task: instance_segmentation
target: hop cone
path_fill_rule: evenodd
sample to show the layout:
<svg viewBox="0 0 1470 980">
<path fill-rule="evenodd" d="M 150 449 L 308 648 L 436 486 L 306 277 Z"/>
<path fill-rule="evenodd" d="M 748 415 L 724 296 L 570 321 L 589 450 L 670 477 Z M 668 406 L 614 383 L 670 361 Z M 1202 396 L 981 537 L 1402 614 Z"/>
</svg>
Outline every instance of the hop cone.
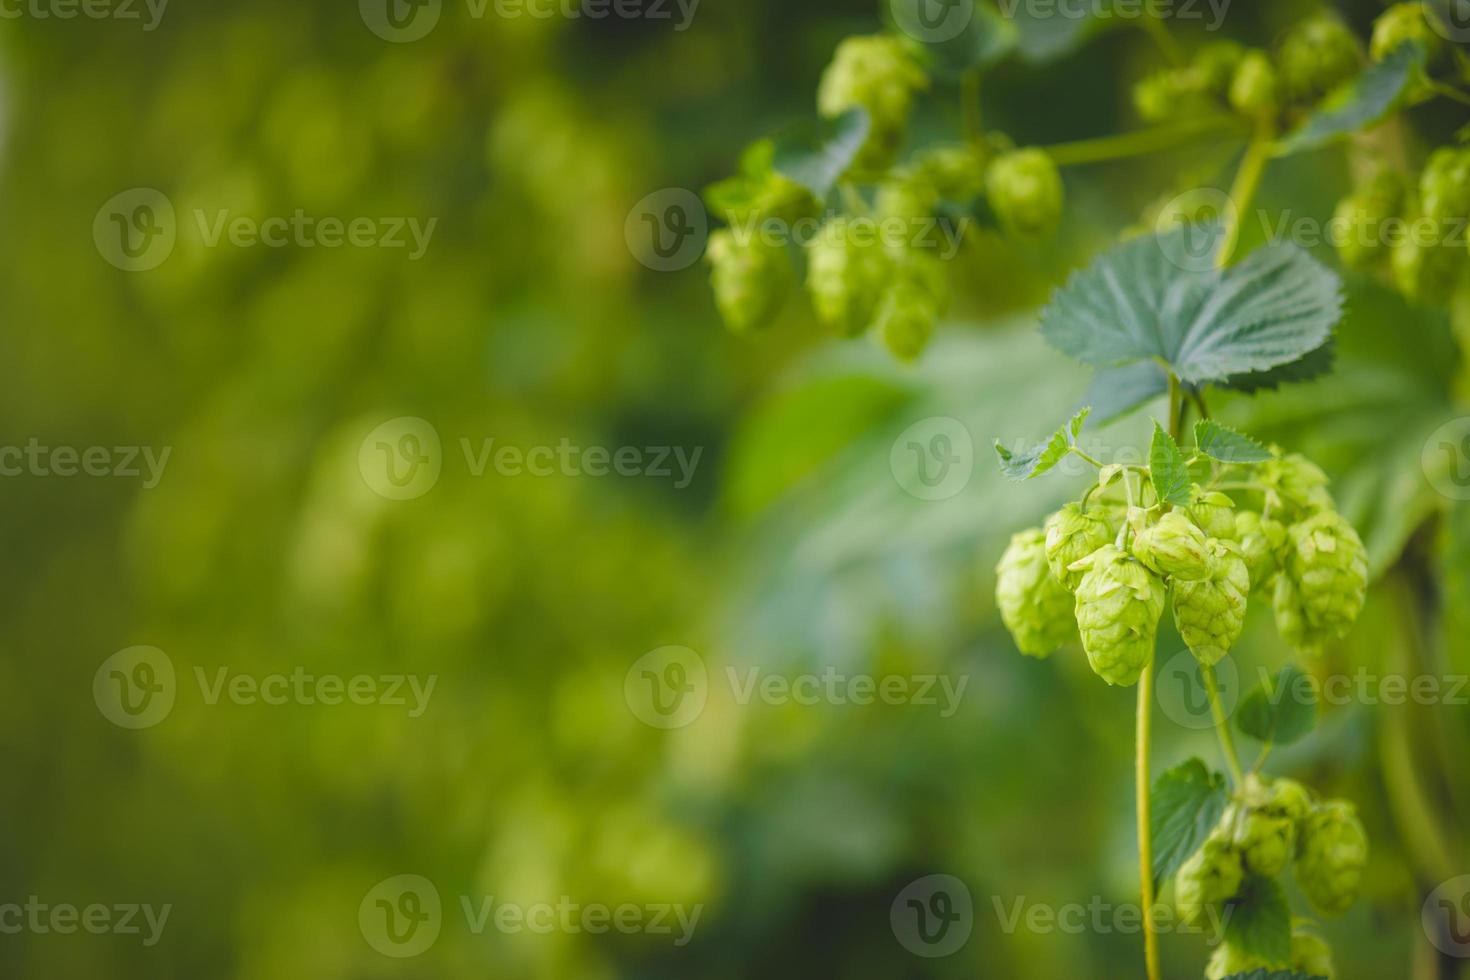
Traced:
<svg viewBox="0 0 1470 980">
<path fill-rule="evenodd" d="M 1106 521 L 1083 511 L 1077 504 L 1068 504 L 1049 518 L 1046 523 L 1046 554 L 1053 576 L 1071 592 L 1075 592 L 1084 574 L 1084 569 L 1071 569 L 1072 565 L 1091 555 L 1113 540 L 1115 534 Z"/>
<path fill-rule="evenodd" d="M 1197 581 L 1206 579 L 1212 574 L 1213 566 L 1206 535 L 1190 518 L 1180 511 L 1172 511 L 1164 515 L 1156 524 L 1141 531 L 1134 540 L 1133 553 L 1147 567 L 1160 575 L 1183 581 Z"/>
<path fill-rule="evenodd" d="M 1301 928 L 1294 928 L 1291 941 L 1291 969 L 1310 977 L 1335 980 L 1336 974 L 1330 946 L 1320 937 L 1314 933 Z"/>
<path fill-rule="evenodd" d="M 1405 205 L 1406 190 L 1402 177 L 1391 171 L 1381 171 L 1342 200 L 1335 209 L 1334 223 L 1343 229 L 1335 245 L 1345 265 L 1358 270 L 1371 269 L 1387 252 L 1385 241 L 1385 223 L 1399 215 Z"/>
<path fill-rule="evenodd" d="M 842 216 L 828 222 L 808 246 L 807 288 L 819 319 L 848 336 L 855 336 L 864 332 L 870 324 L 887 277 L 888 263 L 876 233 L 869 234 Z"/>
<path fill-rule="evenodd" d="M 1298 839 L 1298 822 L 1303 813 L 1300 785 L 1284 779 L 1279 787 L 1275 784 L 1267 785 L 1252 773 L 1247 779 L 1241 803 L 1237 806 L 1233 821 L 1233 842 L 1242 855 L 1245 866 L 1252 873 L 1272 877 L 1285 870 L 1295 853 Z"/>
<path fill-rule="evenodd" d="M 1276 71 L 1267 55 L 1260 51 L 1251 51 L 1244 56 L 1237 67 L 1230 86 L 1229 99 L 1232 108 L 1243 115 L 1254 116 L 1269 116 L 1277 111 L 1279 104 L 1279 85 Z"/>
<path fill-rule="evenodd" d="M 1256 479 L 1265 489 L 1274 509 L 1283 509 L 1294 515 L 1304 516 L 1335 506 L 1327 488 L 1329 480 L 1322 470 L 1303 456 L 1294 454 L 1265 461 L 1257 468 Z"/>
<path fill-rule="evenodd" d="M 989 203 L 1006 232 L 1018 238 L 1042 238 L 1052 233 L 1060 221 L 1064 209 L 1065 191 L 1056 165 L 1044 151 L 1035 148 L 1008 153 L 995 159 L 988 168 L 985 181 Z"/>
<path fill-rule="evenodd" d="M 1045 555 L 1045 537 L 1041 529 L 1032 529 L 1013 536 L 997 567 L 996 600 L 1003 620 L 1020 650 L 1027 655 L 1045 658 L 1076 635 L 1071 596 L 1051 575 Z"/>
<path fill-rule="evenodd" d="M 941 145 L 928 148 L 918 154 L 914 160 L 914 170 L 931 182 L 941 197 L 954 201 L 965 202 L 977 197 L 984 190 L 984 168 L 981 158 L 974 148 L 963 145 Z"/>
<path fill-rule="evenodd" d="M 1175 900 L 1182 919 L 1187 923 L 1196 924 L 1203 920 L 1209 908 L 1227 901 L 1237 893 L 1243 878 L 1241 857 L 1218 827 L 1206 840 L 1202 847 L 1180 866 L 1175 880 Z"/>
<path fill-rule="evenodd" d="M 1283 40 L 1278 57 L 1279 72 L 1287 93 L 1295 102 L 1313 102 L 1358 73 L 1362 63 L 1362 54 L 1356 37 L 1342 22 L 1331 16 L 1318 16 L 1302 22 Z"/>
<path fill-rule="evenodd" d="M 869 114 L 870 132 L 855 161 L 859 167 L 882 170 L 892 162 L 905 131 L 915 92 L 925 89 L 929 83 L 926 74 L 899 38 L 886 35 L 848 37 L 840 44 L 819 83 L 818 106 L 820 114 L 830 119 L 858 106 Z"/>
<path fill-rule="evenodd" d="M 1347 911 L 1357 897 L 1368 850 L 1366 835 L 1351 803 L 1335 801 L 1318 807 L 1307 817 L 1301 830 L 1301 844 L 1296 866 L 1296 879 L 1313 907 L 1324 915 L 1337 916 Z"/>
<path fill-rule="evenodd" d="M 759 235 L 753 235 L 742 245 L 728 229 L 710 234 L 706 255 L 711 268 L 711 280 L 717 306 L 726 325 L 734 332 L 743 334 L 767 324 L 778 312 L 788 293 L 793 279 L 790 262 L 784 246 L 767 244 Z"/>
<path fill-rule="evenodd" d="M 1196 486 L 1193 500 L 1188 509 L 1188 514 L 1208 536 L 1225 541 L 1236 541 L 1235 512 L 1235 502 L 1226 494 L 1218 492 L 1203 492 Z"/>
<path fill-rule="evenodd" d="M 1302 610 L 1311 628 L 1329 638 L 1339 638 L 1345 635 L 1362 611 L 1368 579 L 1367 555 L 1361 540 L 1351 525 L 1335 511 L 1324 511 L 1292 527 L 1289 532 L 1290 544 L 1287 561 L 1287 573 L 1296 585 Z"/>
<path fill-rule="evenodd" d="M 1213 570 L 1208 578 L 1198 581 L 1176 579 L 1174 583 L 1174 612 L 1176 625 L 1184 642 L 1203 665 L 1212 666 L 1225 656 L 1238 640 L 1243 628 L 1250 585 L 1250 577 L 1245 563 L 1232 547 L 1217 540 L 1210 540 L 1209 546 Z"/>
<path fill-rule="evenodd" d="M 1076 590 L 1076 616 L 1084 648 L 1094 672 L 1110 684 L 1124 686 L 1135 685 L 1152 659 L 1159 621 L 1165 602 L 1164 583 L 1140 563 L 1109 544 L 1084 560 L 1089 566 Z"/>
<path fill-rule="evenodd" d="M 1242 511 L 1235 516 L 1236 538 L 1240 545 L 1242 558 L 1246 562 L 1253 591 L 1260 591 L 1279 570 L 1278 556 L 1285 544 L 1287 537 L 1286 527 L 1273 519 L 1263 519 L 1259 513 L 1251 511 Z"/>
<path fill-rule="evenodd" d="M 886 289 L 875 319 L 875 325 L 883 342 L 894 355 L 903 361 L 913 361 L 924 350 L 947 301 L 947 291 L 943 269 L 936 258 L 910 253 L 898 266 L 893 280 Z"/>
</svg>

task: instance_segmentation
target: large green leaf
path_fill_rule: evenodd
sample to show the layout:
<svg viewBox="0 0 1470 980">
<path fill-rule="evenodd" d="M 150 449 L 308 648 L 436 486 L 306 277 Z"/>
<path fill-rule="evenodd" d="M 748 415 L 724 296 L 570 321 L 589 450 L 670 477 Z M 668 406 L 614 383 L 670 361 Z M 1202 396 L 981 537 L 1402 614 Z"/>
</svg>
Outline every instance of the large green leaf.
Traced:
<svg viewBox="0 0 1470 980">
<path fill-rule="evenodd" d="M 1153 848 L 1153 873 L 1156 881 L 1165 881 L 1200 847 L 1218 822 L 1228 802 L 1227 786 L 1223 776 L 1210 771 L 1199 758 L 1192 759 L 1161 774 L 1154 784 L 1150 797 L 1150 823 Z"/>
<path fill-rule="evenodd" d="M 1340 278 L 1294 245 L 1277 243 L 1262 247 L 1235 266 L 1223 270 L 1182 268 L 1167 257 L 1182 254 L 1184 228 L 1163 236 L 1135 239 L 1105 254 L 1069 280 L 1042 314 L 1042 332 L 1052 345 L 1083 362 L 1100 367 L 1120 366 L 1143 360 L 1158 360 L 1168 365 L 1183 382 L 1194 384 L 1214 382 L 1291 363 L 1326 344 L 1343 310 Z"/>
<path fill-rule="evenodd" d="M 1093 410 L 1093 416 L 1099 424 L 1104 424 L 1124 415 L 1167 393 L 1168 387 L 1167 375 L 1159 364 L 1149 361 L 1139 361 L 1125 366 L 1099 369 L 1095 375 L 1084 400 Z"/>
<path fill-rule="evenodd" d="M 774 138 L 773 166 L 776 171 L 808 189 L 820 200 L 826 197 L 842 174 L 847 171 L 867 138 L 871 123 L 867 112 L 860 108 L 854 108 L 831 120 L 806 121 L 791 128 Z"/>
<path fill-rule="evenodd" d="M 1382 61 L 1372 66 L 1329 98 L 1303 124 L 1299 129 L 1284 140 L 1280 149 L 1284 155 L 1314 149 L 1379 122 L 1398 104 L 1412 80 L 1421 73 L 1426 54 L 1420 45 L 1411 43 L 1401 46 Z"/>
<path fill-rule="evenodd" d="M 1273 879 L 1260 876 L 1251 876 L 1246 878 L 1235 898 L 1228 903 L 1225 926 L 1225 939 L 1242 952 L 1275 963 L 1288 963 L 1290 959 L 1291 918 L 1288 900 L 1280 885 Z"/>
<path fill-rule="evenodd" d="M 1261 683 L 1242 702 L 1236 712 L 1236 722 L 1241 731 L 1259 741 L 1280 745 L 1295 743 L 1313 729 L 1316 718 L 1316 695 L 1302 672 L 1289 663 L 1272 678 Z"/>
</svg>

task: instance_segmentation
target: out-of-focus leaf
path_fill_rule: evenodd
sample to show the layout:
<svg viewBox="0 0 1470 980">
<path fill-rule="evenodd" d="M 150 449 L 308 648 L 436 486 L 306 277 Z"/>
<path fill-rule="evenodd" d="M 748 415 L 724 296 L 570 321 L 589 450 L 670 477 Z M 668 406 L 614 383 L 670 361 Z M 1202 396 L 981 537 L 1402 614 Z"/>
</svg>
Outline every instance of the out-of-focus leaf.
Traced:
<svg viewBox="0 0 1470 980">
<path fill-rule="evenodd" d="M 1242 952 L 1274 962 L 1288 962 L 1290 958 L 1291 920 L 1289 904 L 1282 888 L 1274 879 L 1258 876 L 1248 876 L 1235 897 L 1227 904 L 1225 924 L 1226 939 Z"/>
<path fill-rule="evenodd" d="M 1061 58 L 1079 46 L 1098 25 L 1099 21 L 1092 13 L 1092 9 L 1079 6 L 1068 9 L 1064 4 L 1051 8 L 1021 0 L 994 0 L 1000 16 L 1014 25 L 1017 35 L 1017 47 L 1022 59 L 1038 64 Z"/>
<path fill-rule="evenodd" d="M 1199 452 L 1218 461 L 1228 463 L 1250 463 L 1261 462 L 1271 458 L 1271 453 L 1257 441 L 1212 419 L 1198 421 L 1195 427 L 1195 436 Z"/>
<path fill-rule="evenodd" d="M 1156 882 L 1167 880 L 1203 843 L 1218 822 L 1228 801 L 1228 793 L 1225 777 L 1210 771 L 1201 759 L 1192 758 L 1161 774 L 1155 782 L 1150 795 L 1150 820 L 1153 849 L 1153 872 Z"/>
<path fill-rule="evenodd" d="M 1274 390 L 1285 384 L 1309 381 L 1329 373 L 1335 365 L 1336 353 L 1335 341 L 1329 339 L 1327 343 L 1298 359 L 1263 372 L 1254 372 L 1235 376 L 1225 380 L 1219 386 L 1234 390 L 1249 393 L 1265 390 Z"/>
<path fill-rule="evenodd" d="M 1099 424 L 1106 424 L 1135 410 L 1168 392 L 1168 383 L 1166 373 L 1156 362 L 1140 361 L 1121 367 L 1099 369 L 1094 376 L 1084 402 L 1092 407 L 1094 416 Z"/>
<path fill-rule="evenodd" d="M 824 199 L 840 177 L 850 166 L 867 138 L 871 125 L 867 111 L 855 107 L 831 120 L 806 121 L 775 137 L 771 164 L 776 171 L 808 189 L 819 200 Z"/>
<path fill-rule="evenodd" d="M 1002 16 L 993 8 L 983 3 L 967 0 L 945 7 L 942 0 L 907 0 L 885 5 L 898 28 L 909 36 L 918 39 L 928 57 L 931 70 L 940 75 L 950 77 L 958 76 L 969 69 L 986 67 L 1004 58 L 1016 48 L 1019 32 L 1015 22 Z M 969 16 L 960 32 L 950 37 L 930 37 L 950 33 L 945 30 L 933 30 L 918 12 L 930 5 L 942 8 L 946 17 L 963 17 L 968 7 Z"/>
<path fill-rule="evenodd" d="M 1337 139 L 1373 125 L 1389 113 L 1402 97 L 1409 84 L 1424 68 L 1424 49 L 1420 44 L 1403 44 L 1394 52 L 1331 95 L 1296 131 L 1282 141 L 1281 153 L 1285 154 L 1317 149 Z"/>
<path fill-rule="evenodd" d="M 1288 664 L 1269 680 L 1262 683 L 1247 696 L 1237 709 L 1236 722 L 1241 731 L 1259 741 L 1282 745 L 1293 744 L 1311 731 L 1316 722 L 1316 704 L 1315 697 L 1309 699 L 1298 696 L 1304 691 L 1311 692 L 1312 688 L 1304 683 L 1305 677 L 1294 665 Z"/>
</svg>

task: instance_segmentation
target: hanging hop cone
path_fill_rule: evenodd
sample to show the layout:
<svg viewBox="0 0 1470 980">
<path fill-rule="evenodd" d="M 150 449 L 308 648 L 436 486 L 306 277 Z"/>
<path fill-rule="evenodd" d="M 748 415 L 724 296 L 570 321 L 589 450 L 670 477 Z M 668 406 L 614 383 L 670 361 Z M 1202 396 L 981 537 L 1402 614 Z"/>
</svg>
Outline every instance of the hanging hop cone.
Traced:
<svg viewBox="0 0 1470 980">
<path fill-rule="evenodd" d="M 1236 541 L 1235 510 L 1235 502 L 1227 495 L 1220 492 L 1204 492 L 1196 485 L 1193 494 L 1193 499 L 1188 508 L 1188 514 L 1208 536 L 1226 541 Z"/>
<path fill-rule="evenodd" d="M 1199 581 L 1175 580 L 1173 593 L 1175 622 L 1182 639 L 1202 665 L 1212 666 L 1225 656 L 1238 640 L 1244 625 L 1250 579 L 1246 565 L 1233 545 L 1211 539 L 1208 543 L 1212 571 L 1209 577 Z"/>
<path fill-rule="evenodd" d="M 1179 867 L 1175 881 L 1175 901 L 1182 920 L 1191 925 L 1204 921 L 1211 907 L 1218 906 L 1236 895 L 1242 882 L 1243 872 L 1240 854 L 1232 845 L 1227 836 L 1217 828 L 1197 851 Z"/>
<path fill-rule="evenodd" d="M 1038 149 L 1025 149 L 999 156 L 988 166 L 985 181 L 989 203 L 1006 232 L 1014 237 L 1026 239 L 1044 238 L 1054 232 L 1063 214 L 1065 199 L 1064 187 L 1056 165 L 1048 154 Z"/>
<path fill-rule="evenodd" d="M 888 273 L 888 261 L 875 230 L 843 217 L 834 217 L 808 245 L 807 288 L 819 319 L 848 337 L 862 334 L 871 323 Z"/>
<path fill-rule="evenodd" d="M 1363 609 L 1368 581 L 1367 555 L 1361 539 L 1351 525 L 1335 511 L 1324 511 L 1290 528 L 1286 572 L 1297 588 L 1301 610 L 1312 631 L 1328 639 L 1340 638 L 1346 634 Z"/>
<path fill-rule="evenodd" d="M 759 235 L 753 235 L 742 245 L 729 230 L 719 230 L 710 235 L 705 256 L 711 267 L 711 282 L 718 309 L 725 324 L 733 333 L 744 334 L 768 324 L 776 315 L 789 292 L 794 278 L 785 246 L 767 244 Z"/>
<path fill-rule="evenodd" d="M 1236 514 L 1236 539 L 1239 543 L 1242 557 L 1246 563 L 1253 591 L 1262 591 L 1279 569 L 1278 555 L 1282 554 L 1287 538 L 1287 528 L 1278 521 L 1269 518 L 1263 519 L 1260 513 L 1252 511 L 1242 511 Z"/>
<path fill-rule="evenodd" d="M 852 36 L 841 42 L 818 84 L 818 110 L 826 118 L 836 117 L 853 108 L 861 108 L 867 111 L 870 123 L 869 134 L 855 161 L 855 165 L 864 169 L 882 170 L 892 163 L 903 140 L 915 93 L 928 87 L 928 78 L 904 41 L 892 35 Z"/>
<path fill-rule="evenodd" d="M 1044 533 L 1039 528 L 1015 534 L 997 566 L 996 600 L 1003 621 L 1022 653 L 1043 659 L 1076 636 L 1072 595 L 1053 578 L 1047 563 Z"/>
<path fill-rule="evenodd" d="M 1301 843 L 1295 871 L 1297 882 L 1312 905 L 1324 915 L 1337 916 L 1345 913 L 1357 898 L 1368 852 L 1366 834 L 1352 804 L 1342 801 L 1334 801 L 1319 806 L 1308 815 L 1301 829 Z"/>
<path fill-rule="evenodd" d="M 1205 533 L 1184 512 L 1172 511 L 1163 516 L 1157 523 L 1140 531 L 1135 538 L 1132 552 L 1147 567 L 1158 574 L 1180 581 L 1200 581 L 1210 576 L 1214 567 Z"/>
<path fill-rule="evenodd" d="M 1075 610 L 1084 648 L 1093 671 L 1111 685 L 1130 686 L 1138 681 L 1153 656 L 1158 625 L 1165 603 L 1165 588 L 1162 580 L 1137 561 L 1109 544 L 1077 564 L 1085 568 L 1085 573 L 1077 588 Z"/>
<path fill-rule="evenodd" d="M 1065 506 L 1046 521 L 1046 556 L 1053 575 L 1069 592 L 1075 592 L 1086 570 L 1071 568 L 1074 564 L 1088 557 L 1113 540 L 1114 532 L 1104 519 L 1086 512 L 1074 502 Z"/>
</svg>

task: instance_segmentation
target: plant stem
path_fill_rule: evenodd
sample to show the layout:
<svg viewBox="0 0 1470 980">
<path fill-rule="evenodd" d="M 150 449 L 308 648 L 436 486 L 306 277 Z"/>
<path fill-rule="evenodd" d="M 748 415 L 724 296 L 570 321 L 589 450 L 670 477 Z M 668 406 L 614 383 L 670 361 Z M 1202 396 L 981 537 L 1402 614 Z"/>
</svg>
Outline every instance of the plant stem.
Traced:
<svg viewBox="0 0 1470 980">
<path fill-rule="evenodd" d="M 1213 666 L 1201 666 L 1201 671 L 1222 749 L 1236 786 L 1240 786 L 1244 780 L 1244 774 L 1229 726 L 1229 720 L 1224 711 L 1220 698 L 1217 678 Z"/>
<path fill-rule="evenodd" d="M 1058 144 L 1043 148 L 1058 166 L 1075 166 L 1130 158 L 1162 151 L 1187 143 L 1197 137 L 1211 132 L 1224 131 L 1235 128 L 1234 120 L 1221 116 L 1141 130 L 1118 135 Z"/>
<path fill-rule="evenodd" d="M 1153 694 L 1153 663 L 1149 663 L 1139 680 L 1137 701 L 1135 774 L 1136 792 L 1137 827 L 1139 844 L 1141 895 L 1147 976 L 1151 980 L 1160 980 L 1158 940 L 1152 915 L 1155 900 L 1153 880 L 1149 790 L 1151 710 Z"/>
<path fill-rule="evenodd" d="M 1273 153 L 1274 143 L 1271 132 L 1264 125 L 1247 149 L 1231 190 L 1230 196 L 1233 206 L 1226 215 L 1226 233 L 1216 257 L 1216 266 L 1221 269 L 1228 265 L 1238 245 L 1241 227 L 1245 219 L 1245 214 L 1256 194 L 1265 168 Z"/>
</svg>

